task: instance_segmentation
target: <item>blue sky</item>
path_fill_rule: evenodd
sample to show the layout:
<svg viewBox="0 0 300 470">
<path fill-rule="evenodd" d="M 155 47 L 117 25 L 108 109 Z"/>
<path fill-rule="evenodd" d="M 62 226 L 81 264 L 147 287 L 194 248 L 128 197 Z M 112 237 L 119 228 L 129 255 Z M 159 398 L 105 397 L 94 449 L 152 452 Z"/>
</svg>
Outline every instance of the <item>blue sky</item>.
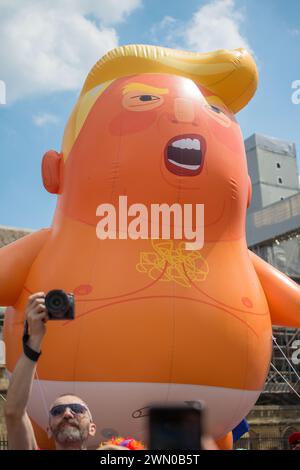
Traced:
<svg viewBox="0 0 300 470">
<path fill-rule="evenodd" d="M 300 2 L 296 0 L 184 0 L 121 0 L 31 0 L 0 0 L 0 79 L 6 82 L 6 105 L 0 105 L 0 225 L 31 228 L 35 229 L 50 225 L 54 211 L 56 199 L 43 188 L 40 169 L 43 154 L 50 148 L 59 150 L 65 124 L 84 79 L 92 65 L 112 47 L 130 43 L 143 43 L 203 52 L 224 48 L 248 47 L 255 56 L 260 74 L 260 81 L 257 93 L 248 106 L 237 115 L 245 138 L 256 132 L 296 142 L 298 153 L 298 164 L 300 169 L 300 105 L 292 104 L 292 83 L 300 78 Z"/>
</svg>

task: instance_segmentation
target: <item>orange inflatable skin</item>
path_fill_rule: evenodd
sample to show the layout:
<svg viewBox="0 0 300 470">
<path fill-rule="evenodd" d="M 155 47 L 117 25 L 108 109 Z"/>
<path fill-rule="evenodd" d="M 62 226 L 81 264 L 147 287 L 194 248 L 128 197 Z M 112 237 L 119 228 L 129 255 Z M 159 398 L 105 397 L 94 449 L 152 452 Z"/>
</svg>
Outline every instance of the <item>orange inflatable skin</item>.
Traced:
<svg viewBox="0 0 300 470">
<path fill-rule="evenodd" d="M 232 450 L 233 446 L 233 437 L 231 432 L 225 436 L 217 441 L 216 443 L 219 449 L 222 450 Z"/>
<path fill-rule="evenodd" d="M 60 194 L 52 228 L 32 234 L 0 250 L 0 304 L 13 305 L 6 312 L 5 331 L 8 370 L 12 371 L 20 355 L 25 305 L 30 293 L 58 288 L 74 293 L 76 301 L 76 320 L 49 322 L 37 373 L 47 404 L 59 393 L 76 392 L 86 399 L 95 413 L 101 440 L 108 428 L 119 434 L 143 438 L 143 409 L 151 401 L 204 399 L 208 404 L 213 435 L 217 439 L 226 435 L 250 410 L 264 385 L 269 366 L 272 346 L 272 324 L 300 327 L 300 288 L 288 278 L 247 250 L 245 236 L 245 218 L 251 192 L 242 135 L 233 114 L 226 107 L 216 109 L 208 105 L 209 91 L 186 78 L 167 74 L 149 73 L 117 79 L 112 82 L 95 102 L 67 158 L 52 151 L 43 160 L 43 176 L 46 189 Z M 190 251 L 184 250 L 184 240 L 116 239 L 99 240 L 96 235 L 98 204 L 109 203 L 118 208 L 119 195 L 127 195 L 129 205 L 142 202 L 150 211 L 150 204 L 205 204 L 204 247 L 200 250 Z M 187 166 L 177 165 L 168 156 L 168 149 L 172 142 L 193 139 L 201 144 L 201 165 L 195 172 L 189 159 Z M 29 409 L 33 419 L 43 428 L 46 418 L 37 384 Z M 46 447 L 41 430 L 39 437 L 41 447 Z"/>
</svg>

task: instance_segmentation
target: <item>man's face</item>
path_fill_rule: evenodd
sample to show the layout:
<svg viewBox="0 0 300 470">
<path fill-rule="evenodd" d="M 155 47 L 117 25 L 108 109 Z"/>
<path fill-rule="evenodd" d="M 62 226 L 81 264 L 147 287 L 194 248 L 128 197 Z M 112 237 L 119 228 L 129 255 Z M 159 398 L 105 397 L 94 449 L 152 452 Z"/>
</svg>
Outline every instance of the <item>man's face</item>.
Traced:
<svg viewBox="0 0 300 470">
<path fill-rule="evenodd" d="M 66 395 L 68 396 L 59 397 L 51 406 L 49 417 L 49 424 L 48 433 L 49 437 L 54 437 L 55 441 L 61 445 L 76 444 L 82 444 L 87 441 L 88 437 L 95 435 L 96 428 L 86 404 L 78 397 L 71 395 Z"/>
</svg>

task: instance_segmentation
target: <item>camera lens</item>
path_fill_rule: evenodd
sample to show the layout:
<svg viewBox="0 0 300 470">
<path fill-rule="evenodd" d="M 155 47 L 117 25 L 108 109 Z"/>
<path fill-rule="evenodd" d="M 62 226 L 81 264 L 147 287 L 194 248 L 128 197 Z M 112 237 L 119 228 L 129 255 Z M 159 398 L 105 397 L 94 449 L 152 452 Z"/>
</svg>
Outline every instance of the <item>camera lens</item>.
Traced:
<svg viewBox="0 0 300 470">
<path fill-rule="evenodd" d="M 45 300 L 45 305 L 49 315 L 53 318 L 59 319 L 64 317 L 66 313 L 70 308 L 69 299 L 67 295 L 64 291 L 60 290 L 52 290 L 46 295 Z"/>
</svg>

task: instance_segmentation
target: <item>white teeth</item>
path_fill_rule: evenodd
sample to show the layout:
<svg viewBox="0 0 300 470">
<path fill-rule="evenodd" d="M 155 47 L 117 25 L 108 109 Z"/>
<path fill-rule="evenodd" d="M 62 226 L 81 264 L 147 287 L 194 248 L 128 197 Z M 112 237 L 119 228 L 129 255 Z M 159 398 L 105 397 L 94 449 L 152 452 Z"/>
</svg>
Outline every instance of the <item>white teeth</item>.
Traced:
<svg viewBox="0 0 300 470">
<path fill-rule="evenodd" d="M 179 163 L 173 160 L 170 160 L 168 161 L 175 165 L 182 168 L 190 170 L 194 170 L 195 171 L 199 169 L 200 167 L 200 165 L 188 165 Z"/>
<path fill-rule="evenodd" d="M 182 139 L 174 141 L 171 145 L 176 148 L 185 149 L 189 149 L 200 150 L 201 147 L 200 140 L 196 138 L 195 139 L 187 138 L 186 139 Z"/>
</svg>

